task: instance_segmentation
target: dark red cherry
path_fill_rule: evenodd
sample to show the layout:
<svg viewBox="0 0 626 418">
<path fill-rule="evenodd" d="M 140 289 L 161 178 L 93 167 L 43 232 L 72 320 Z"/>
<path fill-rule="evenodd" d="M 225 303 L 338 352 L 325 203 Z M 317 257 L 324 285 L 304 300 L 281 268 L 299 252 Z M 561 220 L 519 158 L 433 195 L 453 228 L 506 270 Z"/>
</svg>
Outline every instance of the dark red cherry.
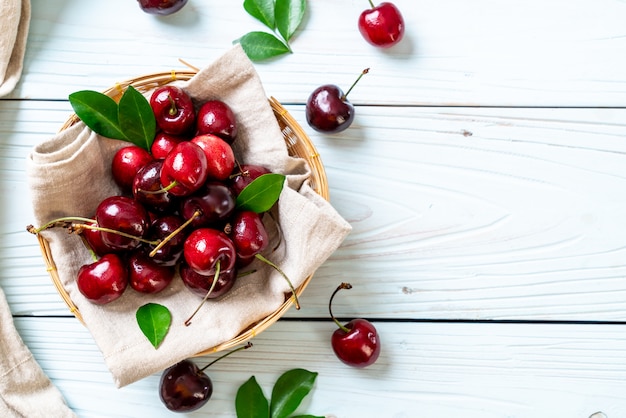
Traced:
<svg viewBox="0 0 626 418">
<path fill-rule="evenodd" d="M 129 282 L 131 287 L 138 292 L 152 294 L 160 292 L 168 286 L 173 280 L 175 273 L 175 267 L 159 264 L 140 249 L 133 252 L 130 256 L 128 261 L 129 269 Z"/>
<path fill-rule="evenodd" d="M 331 317 L 339 327 L 333 333 L 331 339 L 332 348 L 338 358 L 344 363 L 350 366 L 360 368 L 366 367 L 372 364 L 378 359 L 381 349 L 381 345 L 377 330 L 369 321 L 359 318 L 351 321 L 343 325 L 333 316 L 331 307 L 332 301 L 335 295 L 339 290 L 353 288 L 349 283 L 342 283 L 334 292 L 331 297 L 329 304 L 329 310 Z"/>
<path fill-rule="evenodd" d="M 196 135 L 209 134 L 217 135 L 230 144 L 235 140 L 238 132 L 236 118 L 234 113 L 228 104 L 220 100 L 211 100 L 204 102 L 198 111 L 196 122 Z"/>
<path fill-rule="evenodd" d="M 153 159 L 152 155 L 145 149 L 135 145 L 130 145 L 120 149 L 115 153 L 111 163 L 112 175 L 116 183 L 125 191 L 130 191 L 132 186 L 133 181 L 136 174 L 139 170 Z"/>
<path fill-rule="evenodd" d="M 265 250 L 269 243 L 269 238 L 267 232 L 260 215 L 252 211 L 238 211 L 235 215 L 232 221 L 232 230 L 230 235 L 236 250 L 237 256 L 244 261 L 251 258 Z"/>
<path fill-rule="evenodd" d="M 157 126 L 164 132 L 174 135 L 183 135 L 192 131 L 195 125 L 196 114 L 194 105 L 192 99 L 182 88 L 172 85 L 167 85 L 158 88 L 153 91 L 149 102 L 155 116 Z"/>
<path fill-rule="evenodd" d="M 184 244 L 188 233 L 188 229 L 183 229 L 175 234 L 173 233 L 184 225 L 184 221 L 179 215 L 170 214 L 155 218 L 150 227 L 148 235 L 149 240 L 160 241 L 174 234 L 171 239 L 151 255 L 155 262 L 168 266 L 175 266 L 182 256 Z M 148 248 L 154 249 L 155 245 Z"/>
<path fill-rule="evenodd" d="M 114 254 L 106 254 L 93 263 L 84 265 L 79 270 L 77 276 L 77 286 L 80 293 L 93 303 L 101 305 L 107 304 L 121 297 L 128 285 L 128 274 L 126 265 L 118 255 Z"/>
<path fill-rule="evenodd" d="M 182 280 L 186 287 L 195 294 L 204 298 L 211 289 L 211 293 L 208 295 L 208 299 L 215 299 L 227 293 L 233 286 L 235 282 L 237 274 L 237 269 L 233 268 L 226 270 L 220 269 L 217 281 L 213 287 L 215 276 L 215 269 L 207 274 L 200 274 L 191 268 L 184 260 L 180 265 L 179 272 Z"/>
<path fill-rule="evenodd" d="M 165 159 L 161 171 L 161 183 L 163 187 L 168 189 L 169 193 L 176 196 L 188 196 L 200 188 L 205 183 L 208 173 L 208 162 L 205 154 L 201 147 L 194 143 L 189 141 L 184 141 L 175 146 Z"/>
<path fill-rule="evenodd" d="M 204 371 L 201 371 L 195 363 L 189 360 L 184 360 L 165 370 L 161 377 L 159 391 L 160 398 L 164 405 L 170 410 L 177 412 L 189 412 L 194 411 L 206 404 L 212 395 L 213 389 L 212 381 Z"/>
<path fill-rule="evenodd" d="M 140 7 L 143 11 L 149 14 L 158 15 L 170 15 L 180 10 L 187 2 L 187 0 L 137 0 Z"/>
<path fill-rule="evenodd" d="M 230 177 L 230 185 L 235 195 L 239 195 L 244 188 L 261 175 L 270 173 L 270 170 L 264 166 L 251 164 L 243 164 L 238 167 L 235 167 L 234 172 Z"/>
<path fill-rule="evenodd" d="M 174 209 L 178 204 L 177 198 L 168 192 L 162 191 L 161 178 L 161 172 L 163 165 L 163 160 L 153 160 L 140 169 L 134 179 L 132 186 L 132 192 L 135 199 L 151 211 L 158 212 L 168 212 Z"/>
<path fill-rule="evenodd" d="M 133 237 L 144 238 L 147 233 L 150 221 L 150 218 L 148 213 L 141 203 L 131 198 L 123 196 L 111 196 L 103 200 L 96 209 L 95 219 L 99 227 L 109 229 L 116 232 L 101 232 L 102 241 L 108 246 L 117 250 L 124 250 L 136 248 L 140 244 L 139 240 L 115 233 L 120 231 Z"/>
<path fill-rule="evenodd" d="M 101 231 L 95 229 L 85 228 L 81 233 L 87 244 L 92 251 L 98 256 L 102 256 L 109 253 L 119 251 L 107 245 L 102 239 Z M 97 227 L 97 223 L 93 222 L 89 222 L 85 224 L 92 226 Z"/>
<path fill-rule="evenodd" d="M 230 188 L 221 182 L 213 181 L 209 181 L 198 191 L 192 195 L 182 199 L 180 207 L 180 214 L 186 220 L 194 217 L 191 225 L 195 227 L 210 226 L 226 221 L 234 211 L 235 207 L 235 198 Z M 201 213 L 197 216 L 194 216 L 197 210 Z"/>
</svg>

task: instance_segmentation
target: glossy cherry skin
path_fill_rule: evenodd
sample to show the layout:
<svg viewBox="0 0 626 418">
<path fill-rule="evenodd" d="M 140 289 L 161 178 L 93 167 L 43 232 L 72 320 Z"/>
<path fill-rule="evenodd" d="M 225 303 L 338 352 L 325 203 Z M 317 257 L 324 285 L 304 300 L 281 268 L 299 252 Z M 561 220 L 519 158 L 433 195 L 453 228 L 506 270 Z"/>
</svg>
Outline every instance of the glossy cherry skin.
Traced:
<svg viewBox="0 0 626 418">
<path fill-rule="evenodd" d="M 136 173 L 144 166 L 153 160 L 152 155 L 145 149 L 135 145 L 132 145 L 121 148 L 115 153 L 111 163 L 112 175 L 116 183 L 125 191 L 130 191 Z"/>
<path fill-rule="evenodd" d="M 163 165 L 163 160 L 153 160 L 140 169 L 133 180 L 132 189 L 133 197 L 147 208 L 152 211 L 160 213 L 164 212 L 173 211 L 174 207 L 178 205 L 178 199 L 168 192 L 153 193 L 162 190 L 161 179 L 161 172 Z"/>
<path fill-rule="evenodd" d="M 218 100 L 209 100 L 202 104 L 197 114 L 196 123 L 196 135 L 209 134 L 217 135 L 230 144 L 235 140 L 238 132 L 236 117 L 229 105 L 222 101 Z"/>
<path fill-rule="evenodd" d="M 238 168 L 236 167 L 234 172 L 231 174 L 231 178 L 229 183 L 232 191 L 238 196 L 244 188 L 248 185 L 254 180 L 260 176 L 264 174 L 269 174 L 271 171 L 267 168 L 263 166 L 259 165 L 249 164 L 243 164 Z"/>
<path fill-rule="evenodd" d="M 354 319 L 344 326 L 350 330 L 346 333 L 343 329 L 339 328 L 334 331 L 331 337 L 331 343 L 333 350 L 338 358 L 344 363 L 353 367 L 362 368 L 373 364 L 379 357 L 381 346 L 377 331 L 373 325 L 368 321 L 364 319 Z"/>
<path fill-rule="evenodd" d="M 145 253 L 143 250 L 135 250 L 130 256 L 128 261 L 129 269 L 129 282 L 131 287 L 135 290 L 141 293 L 153 294 L 160 292 L 168 286 L 173 280 L 175 273 L 175 267 L 159 264 Z"/>
<path fill-rule="evenodd" d="M 164 132 L 158 132 L 155 137 L 151 146 L 151 153 L 154 159 L 164 159 L 171 150 L 179 143 L 187 139 L 187 137 L 169 134 Z"/>
<path fill-rule="evenodd" d="M 151 95 L 149 102 L 155 116 L 157 126 L 164 132 L 174 135 L 183 135 L 193 130 L 196 116 L 195 109 L 192 99 L 182 88 L 171 85 L 168 85 L 157 88 Z"/>
<path fill-rule="evenodd" d="M 77 276 L 77 286 L 80 292 L 92 303 L 102 305 L 107 304 L 121 297 L 128 285 L 128 272 L 125 264 L 121 258 L 115 254 L 106 254 L 93 263 L 84 265 L 79 270 Z"/>
<path fill-rule="evenodd" d="M 208 181 L 201 189 L 192 195 L 182 199 L 180 206 L 180 214 L 186 220 L 194 218 L 190 224 L 194 227 L 213 226 L 227 221 L 234 211 L 235 207 L 235 197 L 229 187 L 221 182 L 213 181 Z M 194 217 L 196 211 L 201 213 Z"/>
<path fill-rule="evenodd" d="M 174 183 L 176 183 L 168 192 L 175 196 L 188 196 L 200 188 L 204 184 L 207 179 L 208 171 L 208 162 L 205 153 L 199 145 L 189 141 L 185 141 L 176 145 L 163 161 L 163 166 L 161 170 L 161 183 L 163 187 L 167 187 Z"/>
<path fill-rule="evenodd" d="M 311 127 L 317 131 L 324 133 L 338 133 L 348 128 L 352 123 L 355 117 L 354 106 L 347 100 L 342 89 L 334 84 L 327 84 L 319 87 L 312 92 L 307 101 L 305 109 L 306 120 Z"/>
<path fill-rule="evenodd" d="M 183 229 L 175 234 L 168 242 L 157 250 L 151 258 L 159 264 L 167 266 L 175 266 L 182 256 L 184 244 L 188 233 L 188 229 Z M 182 226 L 184 221 L 180 216 L 173 214 L 169 214 L 158 217 L 154 219 L 149 229 L 148 238 L 151 240 L 162 240 L 168 237 Z M 149 246 L 149 253 L 155 246 Z"/>
<path fill-rule="evenodd" d="M 98 206 L 96 210 L 95 219 L 99 227 L 105 228 L 125 233 L 138 238 L 144 238 L 147 233 L 150 222 L 149 214 L 141 203 L 131 198 L 123 196 L 110 196 L 102 201 Z M 127 250 L 135 248 L 140 244 L 139 240 L 119 235 L 113 232 L 106 232 L 101 232 L 102 241 L 108 246 L 117 250 Z"/>
<path fill-rule="evenodd" d="M 179 271 L 182 281 L 191 292 L 201 297 L 205 297 L 212 286 L 215 279 L 215 271 L 204 274 L 199 274 L 184 262 L 180 263 Z M 237 272 L 237 268 L 233 268 L 226 270 L 220 270 L 217 281 L 211 292 L 208 296 L 208 299 L 215 299 L 227 293 L 233 286 L 236 280 Z"/>
<path fill-rule="evenodd" d="M 194 137 L 191 141 L 201 147 L 205 153 L 208 163 L 207 173 L 208 178 L 222 181 L 227 179 L 230 175 L 235 165 L 235 158 L 234 153 L 230 145 L 218 136 L 211 134 L 202 134 Z"/>
<path fill-rule="evenodd" d="M 232 230 L 230 236 L 236 249 L 237 257 L 246 260 L 265 250 L 269 244 L 269 237 L 260 215 L 252 211 L 238 211 L 235 215 L 232 221 Z"/>
<path fill-rule="evenodd" d="M 188 265 L 199 274 L 210 275 L 215 272 L 216 265 L 218 260 L 220 261 L 220 270 L 229 270 L 235 267 L 236 259 L 236 252 L 233 244 L 230 238 L 223 232 L 210 228 L 199 228 L 192 231 L 187 238 L 184 245 L 183 256 Z"/>
<path fill-rule="evenodd" d="M 102 256 L 106 254 L 119 251 L 107 245 L 102 239 L 102 235 L 99 230 L 93 229 L 85 228 L 81 233 L 87 244 L 92 251 L 98 256 Z M 97 223 L 94 222 L 90 222 L 86 224 L 88 225 L 97 227 Z"/>
<path fill-rule="evenodd" d="M 388 48 L 397 44 L 403 37 L 405 29 L 404 20 L 399 10 L 393 3 L 387 2 L 383 2 L 377 6 L 362 12 L 358 20 L 358 29 L 365 40 L 372 45 L 382 48 Z"/>
<path fill-rule="evenodd" d="M 164 405 L 170 410 L 177 412 L 189 412 L 194 411 L 206 404 L 211 397 L 213 390 L 212 382 L 208 375 L 199 369 L 196 364 L 189 360 L 184 360 L 166 369 L 162 374 L 159 386 L 159 392 L 160 398 Z"/>
</svg>

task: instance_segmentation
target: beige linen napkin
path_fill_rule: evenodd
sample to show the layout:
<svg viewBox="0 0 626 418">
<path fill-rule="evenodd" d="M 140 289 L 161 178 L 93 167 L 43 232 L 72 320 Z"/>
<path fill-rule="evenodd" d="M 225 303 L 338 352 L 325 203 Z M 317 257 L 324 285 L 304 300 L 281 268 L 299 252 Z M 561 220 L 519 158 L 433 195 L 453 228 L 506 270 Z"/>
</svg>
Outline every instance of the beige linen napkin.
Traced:
<svg viewBox="0 0 626 418">
<path fill-rule="evenodd" d="M 80 266 L 91 260 L 78 238 L 58 229 L 42 232 L 49 241 L 63 285 L 80 311 L 87 327 L 92 334 L 118 387 L 126 385 L 159 371 L 181 360 L 233 338 L 243 330 L 276 310 L 284 301 L 289 288 L 282 276 L 270 267 L 255 261 L 256 273 L 239 278 L 232 290 L 221 299 L 208 301 L 187 328 L 183 324 L 200 302 L 200 298 L 187 290 L 179 279 L 158 295 L 151 296 L 140 294 L 129 288 L 122 297 L 109 305 L 97 306 L 86 301 L 75 287 L 75 275 Z M 295 286 L 299 285 L 337 249 L 351 229 L 350 225 L 323 199 L 312 190 L 308 183 L 309 169 L 302 159 L 289 157 L 281 132 L 257 72 L 238 44 L 190 80 L 179 84 L 197 100 L 222 99 L 232 107 L 238 121 L 239 132 L 233 148 L 243 162 L 267 165 L 273 171 L 286 174 L 288 181 L 280 197 L 275 214 L 283 236 L 280 247 L 268 257 L 290 277 Z M 101 199 L 119 192 L 111 177 L 110 164 L 113 152 L 125 143 L 100 137 L 79 123 L 35 147 L 27 160 L 27 171 L 35 216 L 34 224 L 39 225 L 57 217 L 73 215 L 92 216 Z M 160 347 L 155 350 L 138 328 L 135 317 L 136 308 L 148 302 L 161 303 L 169 308 L 173 318 L 172 327 Z"/>
<path fill-rule="evenodd" d="M 0 3 L 0 97 L 8 94 L 14 89 L 21 76 L 29 26 L 31 9 L 30 4 L 30 0 L 3 0 Z"/>
<path fill-rule="evenodd" d="M 16 329 L 3 291 L 0 288 L 0 416 L 4 418 L 18 417 L 25 418 L 52 417 L 64 418 L 76 416 L 67 406 L 61 394 L 44 373 L 19 335 Z"/>
</svg>

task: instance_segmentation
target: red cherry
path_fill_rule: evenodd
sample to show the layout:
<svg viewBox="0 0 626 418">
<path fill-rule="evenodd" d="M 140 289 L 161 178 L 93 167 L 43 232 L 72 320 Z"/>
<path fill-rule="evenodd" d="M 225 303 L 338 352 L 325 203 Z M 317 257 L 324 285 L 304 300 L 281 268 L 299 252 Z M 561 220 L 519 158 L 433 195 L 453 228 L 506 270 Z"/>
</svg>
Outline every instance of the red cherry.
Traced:
<svg viewBox="0 0 626 418">
<path fill-rule="evenodd" d="M 122 196 L 111 196 L 106 198 L 98 205 L 95 216 L 97 224 L 101 228 L 107 228 L 113 232 L 103 231 L 101 233 L 102 241 L 109 247 L 119 250 L 124 250 L 136 248 L 140 243 L 139 239 L 144 238 L 147 233 L 150 221 L 149 215 L 145 208 L 137 201 L 128 197 Z M 117 233 L 122 233 L 136 238 L 121 235 Z"/>
<path fill-rule="evenodd" d="M 232 224 L 231 238 L 235 247 L 238 257 L 244 262 L 265 250 L 269 244 L 269 238 L 266 230 L 260 215 L 252 211 L 240 211 L 235 214 Z"/>
<path fill-rule="evenodd" d="M 208 178 L 222 181 L 227 179 L 230 175 L 235 165 L 235 159 L 233 151 L 230 145 L 218 136 L 210 134 L 204 134 L 194 137 L 191 141 L 202 148 L 207 158 L 208 164 Z"/>
<path fill-rule="evenodd" d="M 358 20 L 358 28 L 364 39 L 369 43 L 375 46 L 383 48 L 388 48 L 398 43 L 403 37 L 405 29 L 403 17 L 398 9 L 393 3 L 388 2 L 384 2 L 375 7 L 371 0 L 370 1 L 371 8 L 362 12 Z"/>
<path fill-rule="evenodd" d="M 139 5 L 141 9 L 145 12 L 149 14 L 158 15 L 169 15 L 174 13 L 180 10 L 187 2 L 187 0 L 138 0 Z"/>
<path fill-rule="evenodd" d="M 161 183 L 163 187 L 167 189 L 169 193 L 175 196 L 186 196 L 191 194 L 200 188 L 206 181 L 208 174 L 208 162 L 205 153 L 201 147 L 190 141 L 184 141 L 175 146 L 165 159 L 161 171 Z"/>
<path fill-rule="evenodd" d="M 152 94 L 150 100 L 150 104 L 156 119 L 157 126 L 164 132 L 174 135 L 182 135 L 191 131 L 195 124 L 196 113 L 192 99 L 182 88 L 171 85 L 167 85 L 157 88 Z"/>
<path fill-rule="evenodd" d="M 210 100 L 203 103 L 198 112 L 196 122 L 196 135 L 209 134 L 213 134 L 220 137 L 230 144 L 234 141 L 237 135 L 238 131 L 235 114 L 229 106 L 225 102 L 218 100 Z"/>
<path fill-rule="evenodd" d="M 221 265 L 219 270 L 230 270 L 235 266 L 236 258 L 236 254 L 234 246 L 230 238 L 224 232 L 209 228 L 198 228 L 190 233 L 184 243 L 183 256 L 188 265 L 198 273 L 206 275 L 214 274 L 218 259 Z"/>
<path fill-rule="evenodd" d="M 215 299 L 227 293 L 233 286 L 235 282 L 237 274 L 237 269 L 233 268 L 229 270 L 220 270 L 217 280 L 214 286 L 215 276 L 215 272 L 206 275 L 197 273 L 194 269 L 190 268 L 185 262 L 181 262 L 179 270 L 181 278 L 186 287 L 195 294 L 201 297 L 206 297 L 209 299 Z M 211 291 L 207 297 L 209 290 Z"/>
<path fill-rule="evenodd" d="M 338 358 L 344 363 L 350 366 L 360 368 L 366 367 L 374 363 L 380 355 L 381 345 L 376 328 L 368 321 L 364 319 L 354 319 L 343 326 L 333 315 L 331 307 L 332 301 L 335 295 L 339 290 L 353 288 L 349 283 L 342 283 L 332 294 L 329 304 L 329 310 L 331 318 L 335 321 L 339 328 L 333 332 L 331 339 L 331 343 L 333 350 Z"/>
<path fill-rule="evenodd" d="M 239 195 L 244 188 L 261 175 L 270 173 L 270 170 L 264 166 L 248 164 L 243 164 L 236 168 L 235 167 L 235 171 L 230 177 L 230 185 L 235 195 Z"/>
<path fill-rule="evenodd" d="M 159 264 L 145 253 L 143 250 L 136 250 L 131 255 L 128 262 L 129 266 L 129 281 L 132 288 L 138 292 L 152 294 L 160 292 L 168 286 L 172 281 L 175 274 L 175 267 Z"/>
<path fill-rule="evenodd" d="M 115 153 L 111 163 L 112 175 L 115 181 L 123 190 L 128 191 L 131 189 L 134 177 L 139 170 L 153 159 L 152 155 L 145 149 L 135 145 L 130 145 L 120 149 Z"/>
<path fill-rule="evenodd" d="M 168 409 L 177 412 L 190 412 L 198 409 L 208 402 L 213 392 L 213 388 L 212 381 L 204 371 L 200 370 L 196 364 L 189 360 L 184 360 L 166 369 L 163 373 L 160 380 L 159 394 L 161 400 Z"/>
<path fill-rule="evenodd" d="M 151 146 L 151 153 L 154 159 L 164 159 L 171 150 L 179 143 L 185 140 L 187 140 L 186 137 L 181 136 L 173 135 L 163 132 L 157 133 Z"/>
<path fill-rule="evenodd" d="M 80 292 L 92 303 L 101 305 L 109 303 L 121 297 L 128 285 L 128 273 L 125 264 L 117 254 L 106 254 L 96 261 L 90 264 L 83 265 L 79 270 L 77 276 L 77 286 Z"/>
</svg>

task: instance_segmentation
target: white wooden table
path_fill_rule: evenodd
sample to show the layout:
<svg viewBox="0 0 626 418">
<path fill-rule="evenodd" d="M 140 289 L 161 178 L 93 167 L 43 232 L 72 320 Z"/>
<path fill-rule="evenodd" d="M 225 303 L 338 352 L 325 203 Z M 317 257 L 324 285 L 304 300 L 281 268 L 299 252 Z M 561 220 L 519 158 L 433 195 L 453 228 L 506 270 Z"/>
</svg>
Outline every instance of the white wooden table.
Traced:
<svg viewBox="0 0 626 418">
<path fill-rule="evenodd" d="M 326 166 L 332 203 L 354 228 L 343 245 L 318 271 L 301 299 L 302 305 L 253 340 L 255 349 L 216 364 L 209 370 L 216 389 L 210 403 L 190 416 L 234 416 L 234 398 L 238 386 L 254 374 L 267 393 L 280 373 L 298 366 L 320 373 L 315 388 L 298 411 L 337 417 L 552 417 L 626 417 L 626 2 L 617 0 L 515 0 L 504 2 L 485 0 L 394 0 L 406 19 L 406 40 L 387 52 L 368 46 L 355 28 L 358 14 L 369 5 L 367 1 L 311 0 L 303 28 L 292 42 L 294 54 L 256 65 L 268 95 L 278 98 L 307 130 Z M 161 19 L 142 13 L 134 0 L 32 0 L 32 17 L 23 77 L 12 95 L 0 100 L 1 164 L 0 284 L 7 296 L 19 332 L 48 376 L 80 417 L 173 417 L 157 399 L 158 374 L 117 390 L 89 333 L 68 311 L 45 270 L 37 242 L 24 228 L 33 220 L 25 180 L 25 157 L 33 146 L 55 134 L 72 111 L 66 96 L 79 89 L 101 90 L 130 77 L 180 67 L 179 57 L 201 68 L 221 55 L 239 35 L 263 28 L 244 12 L 241 1 L 193 0 L 178 14 Z M 369 369 L 357 370 L 341 365 L 332 353 L 328 338 L 335 328 L 326 311 L 330 293 L 343 280 L 355 287 L 335 300 L 334 311 L 340 318 L 367 317 L 376 324 L 384 344 L 380 360 Z M 319 135 L 306 125 L 303 105 L 310 92 L 320 84 L 335 83 L 347 87 L 365 66 L 372 69 L 350 96 L 358 111 L 353 127 L 336 136 Z M 204 365 L 210 356 L 196 359 Z"/>
</svg>

